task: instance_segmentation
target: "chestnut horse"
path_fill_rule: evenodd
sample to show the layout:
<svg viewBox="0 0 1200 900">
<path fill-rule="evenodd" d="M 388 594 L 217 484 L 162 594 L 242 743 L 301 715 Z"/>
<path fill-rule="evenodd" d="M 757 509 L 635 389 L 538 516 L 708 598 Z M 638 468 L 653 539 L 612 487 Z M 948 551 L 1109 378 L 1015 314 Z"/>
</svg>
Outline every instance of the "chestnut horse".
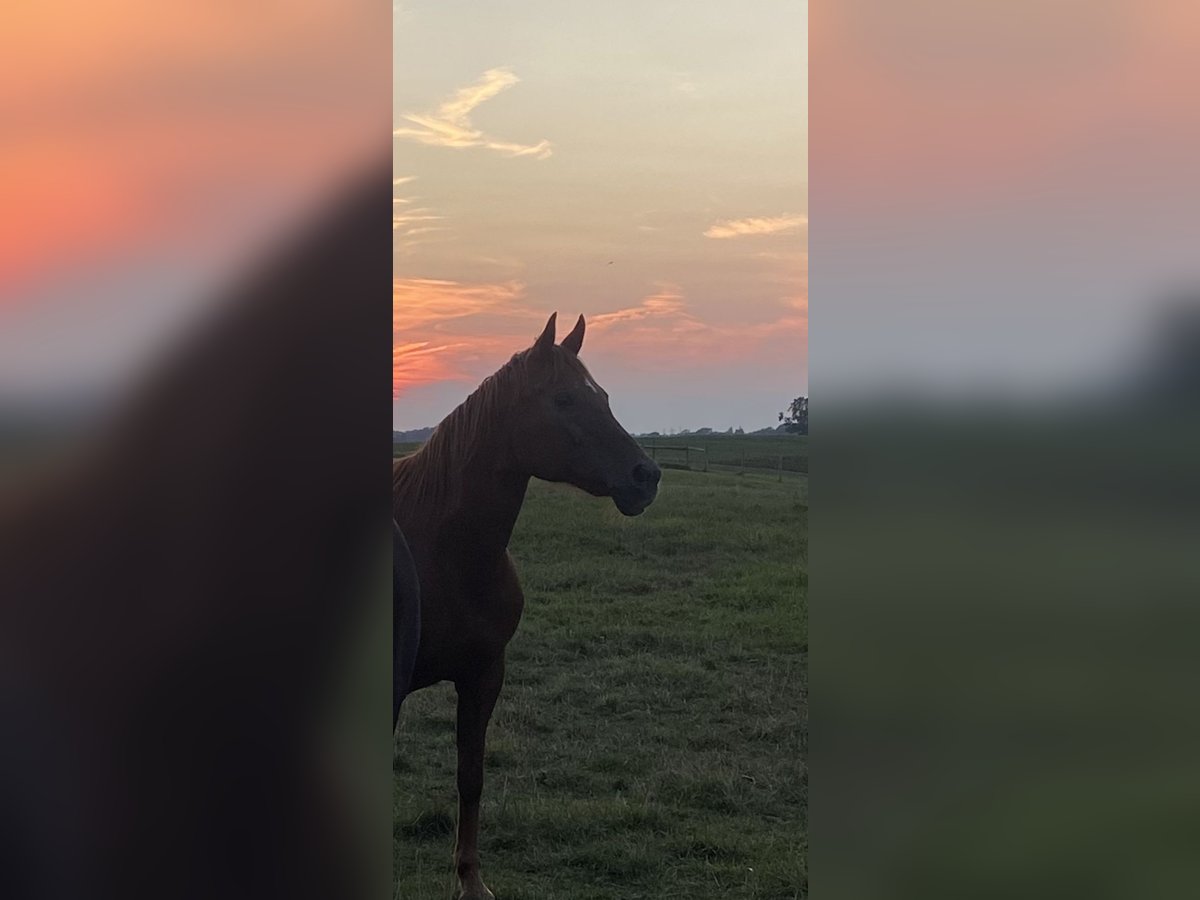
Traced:
<svg viewBox="0 0 1200 900">
<path fill-rule="evenodd" d="M 494 896 L 481 879 L 477 841 L 486 730 L 503 681 L 506 645 L 516 630 L 525 600 L 507 548 L 531 478 L 569 483 L 597 497 L 610 497 L 623 515 L 637 516 L 654 500 L 662 472 L 610 412 L 608 396 L 578 359 L 586 328 L 583 316 L 559 346 L 555 342 L 556 316 L 552 315 L 535 345 L 513 357 L 443 421 L 420 451 L 393 464 L 393 516 L 409 542 L 421 589 L 421 643 L 410 687 L 413 691 L 447 679 L 457 690 L 457 781 L 459 808 L 454 861 L 462 900 L 487 900 Z"/>
</svg>

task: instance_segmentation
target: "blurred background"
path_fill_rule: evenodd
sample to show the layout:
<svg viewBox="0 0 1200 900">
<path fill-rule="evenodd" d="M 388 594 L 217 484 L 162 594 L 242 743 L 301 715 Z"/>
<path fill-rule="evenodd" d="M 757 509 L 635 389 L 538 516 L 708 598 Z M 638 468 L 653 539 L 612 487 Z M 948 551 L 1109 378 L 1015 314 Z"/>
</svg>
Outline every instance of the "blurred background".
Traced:
<svg viewBox="0 0 1200 900">
<path fill-rule="evenodd" d="M 390 9 L 367 3 L 158 4 L 138 1 L 19 3 L 6 4 L 0 36 L 0 158 L 0 671 L 0 713 L 6 728 L 0 759 L 0 896 L 13 897 L 108 896 L 352 896 L 385 891 L 390 877 L 387 706 L 386 392 L 390 268 Z"/>
<path fill-rule="evenodd" d="M 342 191 L 348 175 L 380 150 L 383 117 L 387 116 L 389 59 L 383 50 L 388 14 L 369 5 L 321 2 L 163 6 L 136 0 L 9 4 L 0 41 L 6 75 L 0 88 L 3 131 L 0 201 L 7 213 L 0 231 L 0 420 L 10 423 L 81 420 L 118 396 L 155 355 L 217 300 L 232 278 Z"/>
<path fill-rule="evenodd" d="M 1175 897 L 1195 891 L 1199 736 L 1195 717 L 1200 475 L 1200 225 L 1194 212 L 1199 189 L 1200 11 L 1183 2 L 852 2 L 814 5 L 811 20 L 811 383 L 818 407 L 812 421 L 811 807 L 813 891 L 821 897 Z"/>
</svg>

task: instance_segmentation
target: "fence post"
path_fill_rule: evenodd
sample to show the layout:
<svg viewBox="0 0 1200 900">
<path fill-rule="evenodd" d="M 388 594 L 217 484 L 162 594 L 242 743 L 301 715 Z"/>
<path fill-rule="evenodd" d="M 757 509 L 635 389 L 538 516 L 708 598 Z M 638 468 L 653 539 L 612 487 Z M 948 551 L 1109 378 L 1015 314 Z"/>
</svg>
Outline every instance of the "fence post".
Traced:
<svg viewBox="0 0 1200 900">
<path fill-rule="evenodd" d="M 783 457 L 784 456 L 780 455 L 779 459 L 778 480 L 781 484 L 783 479 L 782 477 L 783 467 Z"/>
<path fill-rule="evenodd" d="M 706 446 L 704 454 L 704 471 L 706 474 L 709 470 L 709 460 L 708 449 Z"/>
<path fill-rule="evenodd" d="M 685 446 L 685 467 L 690 470 L 690 447 Z"/>
<path fill-rule="evenodd" d="M 650 448 L 651 450 L 651 454 L 652 460 L 656 460 L 656 450 L 657 448 L 655 444 L 651 444 Z"/>
</svg>

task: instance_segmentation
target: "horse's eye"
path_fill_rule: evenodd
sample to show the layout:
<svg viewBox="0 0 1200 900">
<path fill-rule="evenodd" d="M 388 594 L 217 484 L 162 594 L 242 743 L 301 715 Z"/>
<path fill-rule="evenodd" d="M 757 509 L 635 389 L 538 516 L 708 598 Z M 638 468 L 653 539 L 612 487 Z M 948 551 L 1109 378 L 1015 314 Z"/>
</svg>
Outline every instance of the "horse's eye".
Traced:
<svg viewBox="0 0 1200 900">
<path fill-rule="evenodd" d="M 568 408 L 574 405 L 574 396 L 568 392 L 560 392 L 554 396 L 555 405 L 560 408 Z"/>
</svg>

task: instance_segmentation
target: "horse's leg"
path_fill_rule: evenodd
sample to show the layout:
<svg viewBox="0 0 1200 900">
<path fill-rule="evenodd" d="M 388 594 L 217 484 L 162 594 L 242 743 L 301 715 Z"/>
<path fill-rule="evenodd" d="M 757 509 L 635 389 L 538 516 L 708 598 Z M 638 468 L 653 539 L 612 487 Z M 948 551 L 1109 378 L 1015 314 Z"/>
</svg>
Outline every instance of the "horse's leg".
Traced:
<svg viewBox="0 0 1200 900">
<path fill-rule="evenodd" d="M 502 655 L 480 678 L 472 682 L 456 683 L 458 695 L 457 718 L 457 744 L 458 756 L 457 783 L 459 798 L 459 812 L 455 851 L 455 863 L 460 889 L 460 900 L 493 900 L 493 894 L 481 880 L 478 844 L 480 801 L 483 786 L 484 748 L 487 727 L 503 682 L 504 660 Z"/>
<path fill-rule="evenodd" d="M 401 703 L 409 691 L 419 646 L 420 628 L 420 586 L 415 564 L 403 534 L 393 519 L 393 730 L 396 726 Z"/>
</svg>

